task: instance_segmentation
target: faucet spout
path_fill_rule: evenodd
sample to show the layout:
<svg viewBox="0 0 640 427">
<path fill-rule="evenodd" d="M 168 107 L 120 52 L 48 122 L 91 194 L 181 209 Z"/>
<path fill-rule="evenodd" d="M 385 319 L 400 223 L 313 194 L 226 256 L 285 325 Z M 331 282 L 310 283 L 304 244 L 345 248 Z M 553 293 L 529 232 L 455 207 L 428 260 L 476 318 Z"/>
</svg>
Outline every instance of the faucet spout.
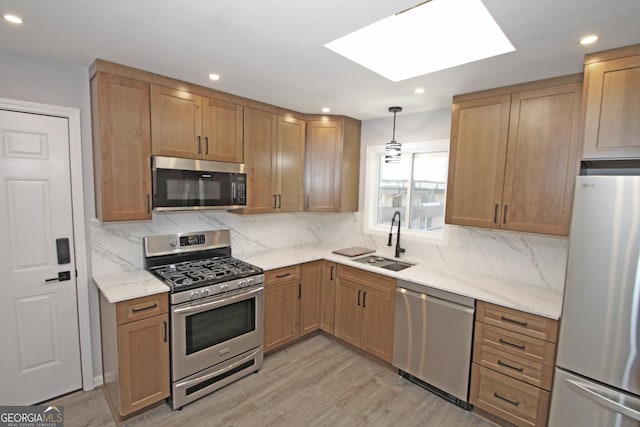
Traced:
<svg viewBox="0 0 640 427">
<path fill-rule="evenodd" d="M 395 211 L 392 217 L 391 224 L 390 232 L 389 234 L 387 246 L 392 246 L 392 241 L 393 229 L 395 224 L 395 220 L 397 216 L 398 222 L 397 235 L 395 251 L 395 257 L 398 258 L 400 257 L 400 253 L 404 253 L 405 249 L 400 246 L 400 239 L 401 219 L 401 215 L 400 211 Z"/>
</svg>

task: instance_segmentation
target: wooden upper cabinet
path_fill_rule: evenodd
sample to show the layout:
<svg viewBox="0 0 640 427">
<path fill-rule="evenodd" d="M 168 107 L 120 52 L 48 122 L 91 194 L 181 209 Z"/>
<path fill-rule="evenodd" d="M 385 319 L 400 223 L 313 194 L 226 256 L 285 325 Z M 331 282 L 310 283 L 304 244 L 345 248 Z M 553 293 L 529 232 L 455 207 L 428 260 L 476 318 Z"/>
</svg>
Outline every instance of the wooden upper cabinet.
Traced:
<svg viewBox="0 0 640 427">
<path fill-rule="evenodd" d="M 241 163 L 243 159 L 243 106 L 179 90 L 155 85 L 151 85 L 151 111 L 152 151 L 154 155 Z"/>
<path fill-rule="evenodd" d="M 500 221 L 502 196 L 509 124 L 510 94 L 460 102 L 453 105 L 452 127 L 450 145 L 447 200 L 445 218 L 447 223 L 495 228 Z"/>
<path fill-rule="evenodd" d="M 151 118 L 152 140 L 152 154 L 156 155 L 189 158 L 194 158 L 202 153 L 201 120 L 201 97 L 187 92 L 155 85 L 151 85 Z"/>
<path fill-rule="evenodd" d="M 474 94 L 454 97 L 446 217 L 446 223 L 560 235 L 568 235 L 575 178 L 578 168 L 581 92 L 580 76 L 565 77 L 483 92 L 474 99 Z"/>
<path fill-rule="evenodd" d="M 202 132 L 204 140 L 202 142 L 203 159 L 210 160 L 239 163 L 243 163 L 243 107 L 237 104 L 205 97 L 202 103 Z"/>
<path fill-rule="evenodd" d="M 584 131 L 583 158 L 590 159 L 640 158 L 640 88 L 640 44 L 629 47 L 587 55 L 585 59 L 584 82 Z"/>
<path fill-rule="evenodd" d="M 319 212 L 350 212 L 358 210 L 359 169 L 360 153 L 360 124 L 347 120 L 334 119 L 328 120 L 307 122 L 305 179 L 306 185 L 306 193 L 305 210 Z"/>
<path fill-rule="evenodd" d="M 502 229 L 508 229 L 559 235 L 568 235 L 578 156 L 581 95 L 582 88 L 580 83 L 566 85 L 512 94 L 510 126 L 503 199 Z"/>
<path fill-rule="evenodd" d="M 97 217 L 103 221 L 151 219 L 151 164 L 150 159 L 151 143 L 150 136 L 149 83 L 97 71 L 91 79 L 91 100 L 96 208 Z"/>
<path fill-rule="evenodd" d="M 303 198 L 305 121 L 289 117 L 282 117 L 272 113 L 247 107 L 244 111 L 245 164 L 247 168 L 247 207 L 243 210 L 247 213 L 294 212 L 302 211 L 303 205 Z"/>
</svg>

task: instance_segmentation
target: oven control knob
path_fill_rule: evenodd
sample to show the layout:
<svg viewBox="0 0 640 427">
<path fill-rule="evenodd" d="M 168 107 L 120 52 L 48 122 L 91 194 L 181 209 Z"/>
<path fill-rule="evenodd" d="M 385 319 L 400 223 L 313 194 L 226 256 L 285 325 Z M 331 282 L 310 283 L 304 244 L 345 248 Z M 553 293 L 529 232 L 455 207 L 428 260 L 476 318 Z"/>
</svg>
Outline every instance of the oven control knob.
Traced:
<svg viewBox="0 0 640 427">
<path fill-rule="evenodd" d="M 222 284 L 221 286 L 221 290 L 224 291 L 228 291 L 229 285 L 227 284 Z"/>
<path fill-rule="evenodd" d="M 247 286 L 250 286 L 254 284 L 254 280 L 253 278 L 249 278 L 248 280 L 247 278 Z"/>
<path fill-rule="evenodd" d="M 238 285 L 239 288 L 242 288 L 247 286 L 247 281 L 245 280 L 239 280 Z"/>
<path fill-rule="evenodd" d="M 208 297 L 210 294 L 210 290 L 207 288 L 206 288 L 202 290 L 202 297 Z"/>
<path fill-rule="evenodd" d="M 176 237 L 172 237 L 171 239 L 170 237 L 169 244 L 172 248 L 173 247 L 177 246 L 178 242 L 178 239 Z"/>
<path fill-rule="evenodd" d="M 200 297 L 200 295 L 199 291 L 195 290 L 190 293 L 190 297 L 192 300 Z"/>
</svg>

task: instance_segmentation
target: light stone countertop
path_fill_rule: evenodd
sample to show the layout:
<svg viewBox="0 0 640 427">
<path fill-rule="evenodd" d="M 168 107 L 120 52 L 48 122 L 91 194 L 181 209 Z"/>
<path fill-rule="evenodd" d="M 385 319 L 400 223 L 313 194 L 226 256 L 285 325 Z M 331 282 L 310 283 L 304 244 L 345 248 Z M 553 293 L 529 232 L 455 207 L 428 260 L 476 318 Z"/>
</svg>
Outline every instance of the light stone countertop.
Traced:
<svg viewBox="0 0 640 427">
<path fill-rule="evenodd" d="M 169 292 L 169 287 L 146 270 L 134 270 L 131 271 L 111 273 L 94 276 L 94 280 L 101 293 L 105 296 L 109 303 L 115 303 L 123 301 L 165 292 Z"/>
<path fill-rule="evenodd" d="M 560 318 L 563 296 L 562 290 L 504 280 L 468 271 L 452 270 L 445 271 L 430 266 L 428 262 L 419 262 L 415 266 L 396 272 L 356 262 L 345 256 L 335 254 L 331 251 L 343 248 L 326 244 L 314 244 L 278 249 L 272 249 L 256 254 L 245 256 L 239 254 L 234 256 L 264 269 L 269 270 L 322 259 L 396 278 L 406 280 L 429 287 L 442 290 L 557 320 Z M 412 262 L 412 259 L 402 257 L 401 261 Z"/>
</svg>

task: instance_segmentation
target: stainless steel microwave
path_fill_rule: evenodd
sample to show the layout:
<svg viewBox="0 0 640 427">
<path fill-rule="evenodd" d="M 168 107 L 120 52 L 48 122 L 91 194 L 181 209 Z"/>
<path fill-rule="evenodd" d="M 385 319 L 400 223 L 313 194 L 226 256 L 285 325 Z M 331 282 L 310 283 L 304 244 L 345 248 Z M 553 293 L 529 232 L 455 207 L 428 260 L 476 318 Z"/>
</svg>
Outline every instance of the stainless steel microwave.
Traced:
<svg viewBox="0 0 640 427">
<path fill-rule="evenodd" d="M 244 164 L 231 163 L 189 159 L 153 156 L 152 161 L 153 206 L 156 211 L 180 210 L 217 209 L 227 209 L 238 208 L 246 206 L 246 176 Z"/>
</svg>

